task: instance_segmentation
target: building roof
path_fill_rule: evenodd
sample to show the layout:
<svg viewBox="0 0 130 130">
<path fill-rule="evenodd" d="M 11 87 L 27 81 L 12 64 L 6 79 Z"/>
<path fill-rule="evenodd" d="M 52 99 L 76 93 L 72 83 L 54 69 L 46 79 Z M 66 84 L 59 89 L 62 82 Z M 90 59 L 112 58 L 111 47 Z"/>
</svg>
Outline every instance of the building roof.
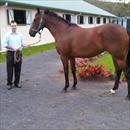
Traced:
<svg viewBox="0 0 130 130">
<path fill-rule="evenodd" d="M 89 3 L 82 0 L 68 0 L 70 1 L 66 0 L 36 0 L 38 1 L 30 0 L 1 0 L 1 3 L 6 3 L 13 5 L 13 4 L 18 5 L 24 5 L 33 7 L 38 8 L 38 7 L 41 8 L 46 8 L 58 10 L 69 11 L 77 13 L 91 14 L 96 15 L 103 16 L 116 17 L 116 16 L 106 11 L 91 4 L 89 4 Z"/>
</svg>

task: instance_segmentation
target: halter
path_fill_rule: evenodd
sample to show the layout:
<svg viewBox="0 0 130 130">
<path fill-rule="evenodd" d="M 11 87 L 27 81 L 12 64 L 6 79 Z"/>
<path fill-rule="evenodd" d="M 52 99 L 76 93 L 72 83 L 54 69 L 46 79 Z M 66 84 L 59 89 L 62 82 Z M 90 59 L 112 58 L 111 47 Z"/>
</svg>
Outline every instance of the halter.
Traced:
<svg viewBox="0 0 130 130">
<path fill-rule="evenodd" d="M 39 33 L 39 40 L 36 42 L 31 44 L 31 45 L 39 43 L 41 40 L 41 35 L 44 27 L 43 14 L 41 14 L 42 16 L 40 20 L 40 22 L 37 30 L 32 28 L 32 32 L 33 31 L 37 33 Z M 42 30 L 42 31 L 41 32 L 41 30 Z"/>
<path fill-rule="evenodd" d="M 32 28 L 32 31 L 37 32 L 35 33 L 40 32 L 41 28 L 43 31 L 44 23 L 43 18 L 43 14 L 41 14 L 42 16 L 40 20 L 40 21 L 39 25 L 37 29 Z"/>
<path fill-rule="evenodd" d="M 38 43 L 41 41 L 41 35 L 43 30 L 42 28 L 42 31 L 37 32 L 39 33 L 39 40 L 31 44 L 30 45 L 30 46 Z"/>
</svg>

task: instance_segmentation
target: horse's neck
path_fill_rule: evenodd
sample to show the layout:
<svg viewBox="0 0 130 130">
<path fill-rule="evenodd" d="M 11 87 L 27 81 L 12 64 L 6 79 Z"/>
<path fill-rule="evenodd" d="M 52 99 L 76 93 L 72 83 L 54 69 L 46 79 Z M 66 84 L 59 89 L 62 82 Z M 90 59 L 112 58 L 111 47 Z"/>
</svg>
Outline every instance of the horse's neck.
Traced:
<svg viewBox="0 0 130 130">
<path fill-rule="evenodd" d="M 47 27 L 55 39 L 56 40 L 61 36 L 65 29 L 66 30 L 68 26 L 69 25 L 65 25 L 65 23 L 61 23 L 63 22 L 56 20 L 56 22 L 54 18 L 54 20 L 49 19 L 48 21 L 47 19 L 46 29 Z"/>
</svg>

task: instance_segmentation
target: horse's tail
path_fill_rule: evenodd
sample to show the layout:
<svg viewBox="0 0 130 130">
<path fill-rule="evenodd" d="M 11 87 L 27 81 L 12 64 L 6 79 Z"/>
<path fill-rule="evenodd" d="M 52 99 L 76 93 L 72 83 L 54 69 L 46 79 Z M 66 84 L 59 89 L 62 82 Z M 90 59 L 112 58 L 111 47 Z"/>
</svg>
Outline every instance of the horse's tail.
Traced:
<svg viewBox="0 0 130 130">
<path fill-rule="evenodd" d="M 129 47 L 127 56 L 126 61 L 128 68 L 130 68 L 130 30 L 127 29 L 127 31 L 129 38 Z"/>
</svg>

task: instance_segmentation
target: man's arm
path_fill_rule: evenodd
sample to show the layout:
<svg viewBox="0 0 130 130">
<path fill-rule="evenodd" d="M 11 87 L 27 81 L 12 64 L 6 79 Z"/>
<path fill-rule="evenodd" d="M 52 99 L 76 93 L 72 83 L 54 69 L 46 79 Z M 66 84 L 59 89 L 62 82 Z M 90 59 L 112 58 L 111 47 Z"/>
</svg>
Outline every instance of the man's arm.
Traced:
<svg viewBox="0 0 130 130">
<path fill-rule="evenodd" d="M 9 35 L 7 33 L 2 40 L 2 45 L 4 48 L 11 49 L 15 51 L 17 50 L 17 49 L 7 43 L 9 43 Z"/>
<path fill-rule="evenodd" d="M 14 50 L 12 51 L 16 51 L 18 50 L 10 45 L 6 45 L 8 46 L 5 46 L 5 48 L 10 49 Z"/>
<path fill-rule="evenodd" d="M 24 41 L 23 33 L 22 35 L 20 32 L 21 38 L 21 42 L 22 46 L 20 47 L 25 48 L 27 48 L 31 46 L 29 44 L 25 44 Z"/>
</svg>

